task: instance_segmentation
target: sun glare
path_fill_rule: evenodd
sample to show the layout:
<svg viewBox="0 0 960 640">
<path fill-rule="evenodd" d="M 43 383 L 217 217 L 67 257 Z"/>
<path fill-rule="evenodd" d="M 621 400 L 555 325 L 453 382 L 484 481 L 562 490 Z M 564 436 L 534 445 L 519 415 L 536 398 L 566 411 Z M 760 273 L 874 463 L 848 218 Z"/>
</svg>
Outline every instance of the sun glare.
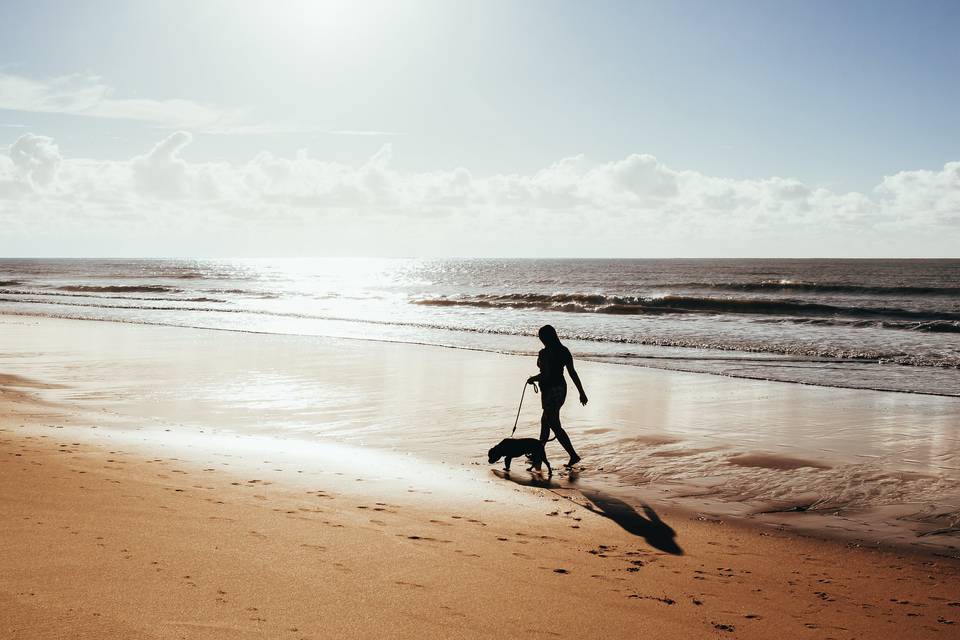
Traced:
<svg viewBox="0 0 960 640">
<path fill-rule="evenodd" d="M 370 1 L 332 0 L 286 0 L 279 2 L 257 2 L 251 13 L 258 29 L 262 29 L 284 46 L 298 50 L 335 55 L 369 46 L 382 26 L 385 14 L 389 12 L 390 4 Z"/>
</svg>

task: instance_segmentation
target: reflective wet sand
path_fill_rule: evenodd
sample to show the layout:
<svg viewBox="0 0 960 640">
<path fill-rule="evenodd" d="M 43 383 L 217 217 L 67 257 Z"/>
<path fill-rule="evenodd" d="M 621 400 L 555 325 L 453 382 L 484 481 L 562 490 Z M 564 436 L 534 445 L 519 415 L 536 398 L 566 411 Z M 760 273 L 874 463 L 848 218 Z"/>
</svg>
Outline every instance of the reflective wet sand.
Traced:
<svg viewBox="0 0 960 640">
<path fill-rule="evenodd" d="M 585 459 L 579 480 L 617 484 L 636 499 L 653 497 L 709 514 L 746 517 L 859 538 L 950 549 L 956 547 L 960 512 L 960 399 L 817 387 L 583 362 L 577 364 L 591 401 L 583 408 L 570 397 L 563 411 L 564 423 Z M 379 342 L 239 333 L 62 320 L 3 318 L 0 336 L 0 370 L 60 386 L 42 390 L 49 400 L 95 408 L 105 417 L 103 427 L 132 424 L 170 434 L 205 433 L 251 435 L 289 443 L 342 443 L 462 465 L 487 473 L 485 451 L 510 431 L 525 377 L 535 371 L 533 359 L 463 350 Z M 534 437 L 538 430 L 538 397 L 527 393 L 517 435 Z M 562 449 L 550 442 L 547 455 L 562 463 Z"/>
</svg>

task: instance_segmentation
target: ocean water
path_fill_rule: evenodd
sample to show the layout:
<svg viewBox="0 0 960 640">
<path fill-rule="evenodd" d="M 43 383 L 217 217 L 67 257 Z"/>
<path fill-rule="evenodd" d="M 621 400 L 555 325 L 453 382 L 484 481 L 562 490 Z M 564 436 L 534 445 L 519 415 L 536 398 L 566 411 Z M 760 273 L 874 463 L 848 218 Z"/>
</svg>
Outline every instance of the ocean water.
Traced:
<svg viewBox="0 0 960 640">
<path fill-rule="evenodd" d="M 817 385 L 960 396 L 960 260 L 543 260 L 267 259 L 253 260 L 0 260 L 0 314 L 34 315 L 270 333 L 335 336 L 429 344 L 512 353 L 530 353 L 537 345 L 530 337 L 541 324 L 554 324 L 577 357 L 623 364 Z"/>
</svg>

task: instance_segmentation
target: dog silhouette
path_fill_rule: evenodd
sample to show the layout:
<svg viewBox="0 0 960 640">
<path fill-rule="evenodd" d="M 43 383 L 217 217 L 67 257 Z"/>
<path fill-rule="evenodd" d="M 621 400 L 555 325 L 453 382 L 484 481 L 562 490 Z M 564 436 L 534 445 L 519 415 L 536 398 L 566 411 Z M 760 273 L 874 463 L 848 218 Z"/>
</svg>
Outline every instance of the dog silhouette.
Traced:
<svg viewBox="0 0 960 640">
<path fill-rule="evenodd" d="M 549 473 L 552 477 L 552 468 L 545 454 L 544 443 L 537 439 L 531 438 L 506 438 L 489 450 L 488 457 L 490 465 L 497 462 L 500 458 L 504 458 L 505 469 L 509 471 L 512 459 L 517 457 L 525 456 L 531 464 L 526 470 L 540 470 L 541 464 L 546 464 Z"/>
</svg>

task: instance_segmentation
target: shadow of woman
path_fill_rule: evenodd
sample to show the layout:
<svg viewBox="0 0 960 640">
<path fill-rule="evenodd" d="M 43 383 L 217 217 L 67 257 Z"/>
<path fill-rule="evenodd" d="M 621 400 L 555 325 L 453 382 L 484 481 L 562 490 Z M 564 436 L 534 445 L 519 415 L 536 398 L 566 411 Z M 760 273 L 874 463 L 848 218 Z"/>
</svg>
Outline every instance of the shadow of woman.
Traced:
<svg viewBox="0 0 960 640">
<path fill-rule="evenodd" d="M 595 489 L 578 487 L 579 492 L 590 502 L 586 504 L 575 503 L 600 516 L 610 519 L 627 532 L 643 538 L 652 547 L 673 555 L 683 555 L 684 551 L 676 542 L 676 532 L 659 517 L 652 507 L 645 503 L 640 504 L 644 514 L 638 513 L 634 507 L 620 499 Z M 570 478 L 564 485 L 552 479 L 536 475 L 511 475 L 508 471 L 492 470 L 497 477 L 519 484 L 551 491 L 555 489 L 571 489 L 578 482 L 575 477 Z M 566 499 L 570 499 L 567 495 L 557 494 Z"/>
<path fill-rule="evenodd" d="M 657 549 L 675 555 L 683 555 L 684 551 L 676 542 L 676 532 L 662 520 L 649 504 L 641 503 L 643 514 L 638 513 L 634 507 L 616 497 L 591 489 L 581 489 L 581 493 L 593 504 L 582 505 L 592 512 L 612 520 L 627 532 L 644 538 L 648 544 Z"/>
</svg>

